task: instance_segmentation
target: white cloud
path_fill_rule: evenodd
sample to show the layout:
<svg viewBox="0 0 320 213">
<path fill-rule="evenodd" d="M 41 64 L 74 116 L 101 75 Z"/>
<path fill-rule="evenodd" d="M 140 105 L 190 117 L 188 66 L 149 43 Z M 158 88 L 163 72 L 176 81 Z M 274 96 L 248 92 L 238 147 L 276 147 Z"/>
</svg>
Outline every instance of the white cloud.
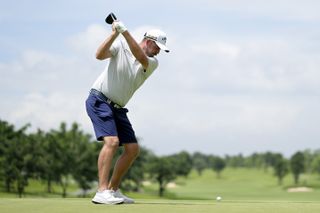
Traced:
<svg viewBox="0 0 320 213">
<path fill-rule="evenodd" d="M 261 0 L 252 1 L 250 0 L 226 0 L 222 1 L 218 0 L 204 0 L 194 1 L 188 0 L 190 1 L 184 1 L 184 7 L 191 7 L 196 8 L 200 5 L 206 5 L 200 9 L 203 11 L 225 11 L 240 14 L 247 16 L 253 16 L 266 17 L 283 20 L 320 20 L 319 7 L 320 9 L 320 2 L 316 0 L 303 0 L 305 1 L 297 0 L 267 0 L 269 1 Z"/>
<path fill-rule="evenodd" d="M 239 134 L 247 133 L 255 135 L 258 134 L 273 134 L 289 130 L 291 126 L 299 116 L 302 109 L 297 103 L 293 103 L 277 99 L 262 97 L 264 98 L 245 96 L 234 96 L 230 95 L 224 96 L 212 96 L 204 94 L 202 95 L 197 93 L 181 94 L 174 93 L 164 97 L 157 94 L 155 98 L 139 96 L 133 108 L 134 112 L 135 123 L 145 131 L 150 128 L 149 125 L 155 126 L 155 128 L 161 129 L 161 132 L 168 132 L 173 131 L 177 134 L 181 133 L 198 134 L 203 134 L 210 135 L 210 132 L 215 131 L 223 132 L 227 130 Z M 141 101 L 145 104 L 140 105 Z"/>
<path fill-rule="evenodd" d="M 293 40 L 285 40 L 261 39 L 252 37 L 245 40 L 240 39 L 236 40 L 232 38 L 228 39 L 215 37 L 214 39 L 206 38 L 199 41 L 192 41 L 190 47 L 174 46 L 179 50 L 178 55 L 165 69 L 174 70 L 170 74 L 184 79 L 179 85 L 183 84 L 191 90 L 196 89 L 209 89 L 213 92 L 220 90 L 219 92 L 225 91 L 256 92 L 290 93 L 297 92 L 303 88 L 311 93 L 319 91 L 320 79 L 320 73 L 317 71 L 320 64 L 317 53 L 300 51 L 303 47 L 303 43 L 298 44 Z M 183 54 L 186 52 L 192 54 Z M 183 55 L 183 57 L 178 56 Z"/>
<path fill-rule="evenodd" d="M 60 123 L 64 121 L 71 122 L 77 121 L 83 124 L 86 117 L 84 113 L 84 104 L 79 101 L 84 97 L 69 96 L 71 95 L 56 93 L 52 92 L 51 94 L 47 95 L 34 93 L 28 94 L 21 100 L 20 99 L 19 105 L 13 106 L 8 116 L 10 120 L 14 122 L 23 124 L 29 122 L 33 125 L 33 129 L 38 128 L 42 129 L 47 130 L 58 127 Z M 24 121 L 23 123 L 20 121 Z"/>
<path fill-rule="evenodd" d="M 93 57 L 95 52 L 95 51 L 102 41 L 105 40 L 109 32 L 104 26 L 94 24 L 89 26 L 88 26 L 85 32 L 81 32 L 76 35 L 72 36 L 68 39 L 68 43 L 75 52 L 91 57 Z"/>
</svg>

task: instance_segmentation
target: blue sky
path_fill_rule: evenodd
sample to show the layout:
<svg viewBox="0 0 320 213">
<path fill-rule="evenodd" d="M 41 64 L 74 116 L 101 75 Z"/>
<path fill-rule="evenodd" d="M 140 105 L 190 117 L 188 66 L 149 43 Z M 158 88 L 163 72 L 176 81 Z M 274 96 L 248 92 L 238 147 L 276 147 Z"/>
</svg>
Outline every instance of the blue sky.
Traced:
<svg viewBox="0 0 320 213">
<path fill-rule="evenodd" d="M 320 2 L 313 0 L 252 1 L 246 0 L 228 0 L 170 1 L 164 0 L 160 2 L 140 1 L 65 1 L 59 0 L 46 2 L 37 0 L 21 1 L 12 1 L 1 1 L 0 16 L 0 71 L 1 75 L 0 82 L 0 118 L 20 126 L 26 123 L 32 123 L 32 130 L 39 128 L 46 130 L 57 127 L 61 121 L 78 122 L 86 132 L 93 134 L 91 124 L 85 112 L 84 101 L 93 82 L 108 62 L 97 61 L 94 57 L 96 49 L 110 31 L 110 27 L 103 22 L 105 17 L 111 10 L 125 23 L 131 33 L 139 40 L 145 31 L 152 28 L 159 28 L 167 33 L 170 54 L 159 54 L 160 67 L 137 92 L 127 106 L 130 110 L 129 115 L 138 136 L 142 138 L 141 144 L 159 154 L 169 154 L 184 150 L 191 152 L 198 151 L 211 154 L 250 154 L 254 152 L 273 151 L 290 155 L 298 150 L 319 149 L 320 127 L 320 28 Z"/>
</svg>

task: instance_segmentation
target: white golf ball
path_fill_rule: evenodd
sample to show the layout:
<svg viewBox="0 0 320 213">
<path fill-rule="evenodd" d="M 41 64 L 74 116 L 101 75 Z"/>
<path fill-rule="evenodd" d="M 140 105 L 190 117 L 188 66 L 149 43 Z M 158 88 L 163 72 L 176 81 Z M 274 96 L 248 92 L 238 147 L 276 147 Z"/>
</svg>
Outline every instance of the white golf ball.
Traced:
<svg viewBox="0 0 320 213">
<path fill-rule="evenodd" d="M 218 196 L 216 198 L 217 201 L 221 201 L 222 199 L 222 197 Z"/>
</svg>

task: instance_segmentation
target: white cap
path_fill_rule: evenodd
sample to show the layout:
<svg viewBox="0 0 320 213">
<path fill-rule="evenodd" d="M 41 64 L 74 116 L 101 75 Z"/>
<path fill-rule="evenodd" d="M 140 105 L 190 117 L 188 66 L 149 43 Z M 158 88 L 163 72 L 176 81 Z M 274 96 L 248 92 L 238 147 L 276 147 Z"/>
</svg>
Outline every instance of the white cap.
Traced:
<svg viewBox="0 0 320 213">
<path fill-rule="evenodd" d="M 155 41 L 155 42 L 160 49 L 166 51 L 164 52 L 169 52 L 169 50 L 166 46 L 166 42 L 167 38 L 165 33 L 160 30 L 156 29 L 152 29 L 154 30 L 150 30 L 144 34 L 144 38 L 149 39 Z"/>
</svg>

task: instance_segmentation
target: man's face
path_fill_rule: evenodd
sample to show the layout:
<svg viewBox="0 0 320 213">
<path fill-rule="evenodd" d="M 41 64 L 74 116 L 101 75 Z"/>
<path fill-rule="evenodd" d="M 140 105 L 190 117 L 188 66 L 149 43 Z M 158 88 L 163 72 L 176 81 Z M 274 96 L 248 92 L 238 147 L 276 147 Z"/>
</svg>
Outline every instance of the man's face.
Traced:
<svg viewBox="0 0 320 213">
<path fill-rule="evenodd" d="M 160 52 L 160 49 L 154 41 L 150 40 L 148 40 L 147 43 L 146 54 L 150 57 L 152 57 L 156 55 Z"/>
</svg>

